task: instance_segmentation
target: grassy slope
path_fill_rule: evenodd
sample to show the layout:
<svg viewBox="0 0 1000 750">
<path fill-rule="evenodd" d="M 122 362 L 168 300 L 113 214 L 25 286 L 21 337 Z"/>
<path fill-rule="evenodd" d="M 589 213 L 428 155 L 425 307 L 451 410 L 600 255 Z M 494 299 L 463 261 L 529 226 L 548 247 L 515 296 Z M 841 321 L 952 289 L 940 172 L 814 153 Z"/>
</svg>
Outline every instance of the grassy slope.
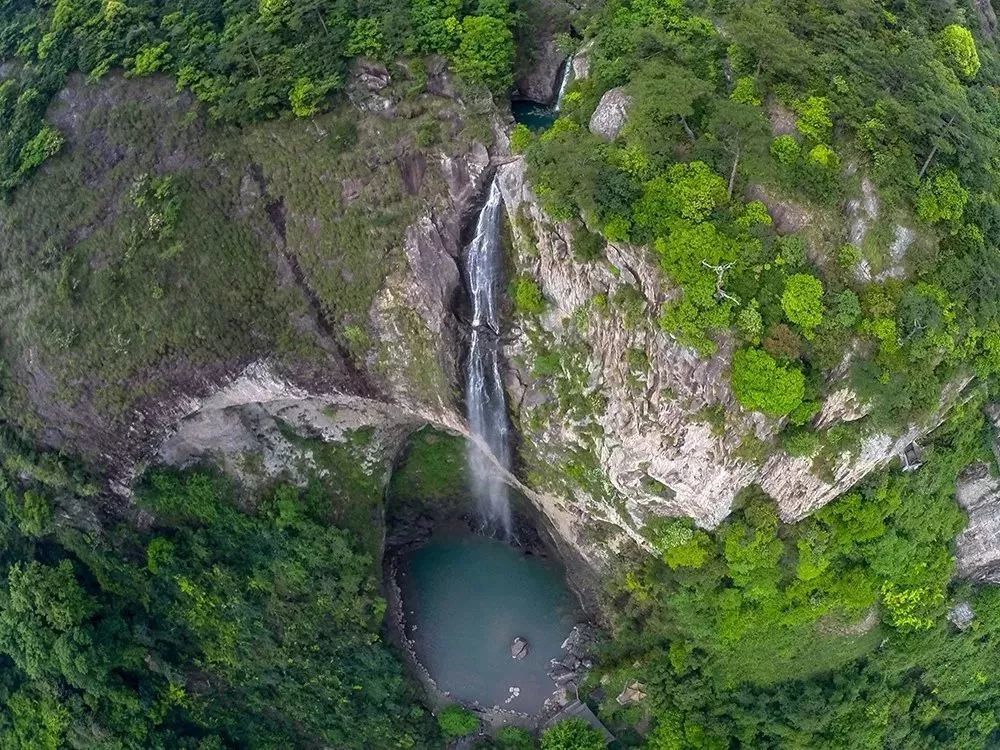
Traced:
<svg viewBox="0 0 1000 750">
<path fill-rule="evenodd" d="M 43 431 L 49 440 L 60 444 L 66 436 L 90 454 L 113 448 L 112 436 L 138 407 L 154 405 L 166 394 L 193 391 L 263 355 L 319 375 L 346 371 L 337 352 L 350 351 L 361 365 L 381 350 L 367 315 L 374 297 L 390 272 L 406 265 L 401 246 L 406 226 L 431 205 L 440 203 L 445 190 L 436 162 L 440 153 L 459 154 L 472 138 L 453 101 L 422 94 L 422 81 L 406 81 L 400 73 L 393 118 L 362 114 L 350 107 L 307 121 L 279 120 L 236 131 L 209 124 L 200 108 L 165 79 L 125 80 L 115 75 L 90 86 L 77 79 L 61 96 L 48 115 L 67 135 L 68 147 L 0 208 L 0 312 L 7 414 Z M 427 164 L 420 185 L 407 185 L 399 165 L 408 158 Z M 170 177 L 170 193 L 164 199 L 153 195 L 162 177 Z M 349 201 L 347 184 L 359 195 Z"/>
</svg>

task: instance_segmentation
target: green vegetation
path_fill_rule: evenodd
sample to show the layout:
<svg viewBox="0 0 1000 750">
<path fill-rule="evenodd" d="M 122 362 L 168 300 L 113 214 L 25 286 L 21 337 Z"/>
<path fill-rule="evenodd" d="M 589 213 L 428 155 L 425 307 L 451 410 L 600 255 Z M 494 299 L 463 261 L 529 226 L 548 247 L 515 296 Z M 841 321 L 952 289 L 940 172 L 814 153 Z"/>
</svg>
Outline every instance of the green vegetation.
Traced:
<svg viewBox="0 0 1000 750">
<path fill-rule="evenodd" d="M 241 124 L 275 117 L 289 110 L 296 117 L 309 118 L 327 109 L 348 81 L 350 61 L 358 55 L 389 62 L 403 55 L 441 54 L 451 58 L 457 71 L 471 83 L 486 85 L 500 93 L 510 86 L 514 52 L 513 33 L 523 16 L 512 12 L 504 1 L 484 3 L 475 13 L 452 0 L 424 0 L 367 6 L 323 0 L 308 3 L 280 2 L 233 2 L 220 7 L 209 2 L 154 2 L 145 0 L 135 3 L 16 3 L 6 6 L 0 28 L 0 58 L 18 60 L 19 68 L 0 88 L 0 121 L 5 135 L 0 140 L 0 191 L 9 192 L 61 147 L 62 136 L 42 119 L 48 104 L 71 72 L 79 71 L 92 80 L 103 79 L 112 69 L 123 69 L 129 76 L 169 75 L 205 103 L 213 119 Z"/>
<path fill-rule="evenodd" d="M 873 2 L 818 9 L 806 3 L 777 6 L 767 0 L 656 5 L 642 0 L 613 0 L 594 13 L 589 76 L 570 87 L 575 99 L 549 131 L 523 143 L 531 182 L 550 215 L 559 220 L 581 220 L 612 242 L 631 242 L 652 247 L 665 275 L 681 292 L 658 313 L 661 329 L 706 357 L 715 353 L 720 334 L 734 330 L 744 345 L 767 352 L 737 357 L 732 370 L 733 386 L 743 404 L 778 417 L 794 409 L 798 399 L 815 402 L 850 351 L 851 382 L 863 401 L 873 404 L 869 424 L 892 430 L 933 413 L 947 384 L 990 366 L 986 333 L 998 325 L 1000 289 L 993 274 L 971 271 L 995 266 L 1000 177 L 995 136 L 1000 57 L 960 8 L 940 12 L 914 5 L 887 10 Z M 848 251 L 849 227 L 839 207 L 858 196 L 860 176 L 873 182 L 881 213 L 910 231 L 902 233 L 882 218 Z M 587 124 L 603 92 L 622 86 L 633 100 L 625 129 L 610 143 L 590 133 Z M 806 228 L 797 234 L 778 233 L 761 200 L 775 216 L 790 214 Z M 785 394 L 769 402 L 764 390 Z M 877 279 L 863 281 L 862 265 Z M 759 376 L 777 376 L 774 387 Z"/>
<path fill-rule="evenodd" d="M 602 709 L 606 721 L 621 722 L 621 737 L 627 737 L 634 709 L 620 707 L 612 697 L 627 682 L 639 679 L 650 693 L 644 708 L 656 721 L 645 747 L 697 747 L 960 748 L 983 747 L 1000 726 L 994 707 L 1000 695 L 986 675 L 1000 652 L 999 589 L 952 584 L 951 542 L 964 520 L 953 499 L 955 477 L 970 461 L 989 460 L 981 399 L 972 400 L 935 434 L 923 467 L 913 475 L 891 470 L 795 524 L 782 523 L 770 498 L 756 490 L 741 497 L 737 512 L 710 534 L 680 521 L 659 520 L 646 534 L 664 557 L 634 561 L 610 590 L 613 631 L 603 668 L 610 679 Z M 977 616 L 972 627 L 960 632 L 945 621 L 948 608 L 959 599 L 971 600 Z"/>
<path fill-rule="evenodd" d="M 449 705 L 437 714 L 437 722 L 443 736 L 448 740 L 466 736 L 479 728 L 479 719 L 470 711 L 458 705 Z"/>
<path fill-rule="evenodd" d="M 822 322 L 824 312 L 822 303 L 823 287 L 819 279 L 808 274 L 795 274 L 787 278 L 781 300 L 782 307 L 788 320 L 802 328 L 808 338 L 811 334 Z"/>
<path fill-rule="evenodd" d="M 137 501 L 149 518 L 140 528 L 108 519 L 102 532 L 72 525 L 80 499 L 47 482 L 2 476 L 0 579 L 0 745 L 6 748 L 274 748 L 328 746 L 347 748 L 433 747 L 433 726 L 403 678 L 400 665 L 379 637 L 386 603 L 379 597 L 375 560 L 353 533 L 333 526 L 342 508 L 319 483 L 303 489 L 280 483 L 254 497 L 241 496 L 227 480 L 204 472 L 182 474 L 155 472 L 142 482 Z M 330 480 L 353 489 L 355 481 L 342 476 Z M 59 521 L 54 520 L 53 505 L 60 506 Z"/>
<path fill-rule="evenodd" d="M 544 732 L 541 739 L 541 750 L 604 750 L 605 743 L 602 735 L 581 719 L 568 719 L 555 724 Z"/>
<path fill-rule="evenodd" d="M 494 739 L 494 743 L 498 750 L 534 750 L 536 744 L 533 737 L 527 730 L 517 727 L 507 726 L 498 730 Z"/>
<path fill-rule="evenodd" d="M 746 349 L 738 352 L 733 356 L 732 373 L 732 384 L 734 394 L 743 406 L 749 409 L 760 411 L 771 416 L 785 416 L 801 405 L 804 393 L 804 380 L 801 372 L 778 365 L 773 357 L 766 352 L 758 349 Z"/>
<path fill-rule="evenodd" d="M 428 428 L 424 428 L 413 435 L 407 445 L 401 462 L 394 469 L 386 495 L 390 513 L 402 512 L 401 506 L 407 507 L 414 505 L 424 508 L 429 507 L 433 509 L 466 508 L 468 500 L 467 489 L 468 484 L 466 446 L 464 439 Z"/>
<path fill-rule="evenodd" d="M 537 282 L 527 276 L 520 276 L 511 283 L 510 291 L 516 313 L 523 315 L 538 315 L 545 311 L 546 303 L 541 288 Z"/>
</svg>

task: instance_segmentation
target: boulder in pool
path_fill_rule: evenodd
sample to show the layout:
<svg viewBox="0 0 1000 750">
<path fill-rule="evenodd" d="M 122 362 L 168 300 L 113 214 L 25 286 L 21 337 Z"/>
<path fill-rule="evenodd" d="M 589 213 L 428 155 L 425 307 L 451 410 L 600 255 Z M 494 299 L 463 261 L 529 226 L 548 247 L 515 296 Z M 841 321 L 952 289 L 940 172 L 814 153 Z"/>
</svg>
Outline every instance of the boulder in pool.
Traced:
<svg viewBox="0 0 1000 750">
<path fill-rule="evenodd" d="M 515 637 L 511 645 L 511 657 L 516 660 L 523 659 L 528 653 L 528 643 L 523 637 Z"/>
</svg>

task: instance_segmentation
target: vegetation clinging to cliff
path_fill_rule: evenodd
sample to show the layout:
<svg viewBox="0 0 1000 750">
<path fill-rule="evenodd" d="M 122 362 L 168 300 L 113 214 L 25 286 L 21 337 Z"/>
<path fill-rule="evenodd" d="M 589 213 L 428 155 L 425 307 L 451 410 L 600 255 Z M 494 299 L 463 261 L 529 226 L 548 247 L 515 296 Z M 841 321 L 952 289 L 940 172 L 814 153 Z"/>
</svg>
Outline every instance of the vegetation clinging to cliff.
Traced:
<svg viewBox="0 0 1000 750">
<path fill-rule="evenodd" d="M 994 39 L 969 31 L 970 21 L 958 5 L 932 11 L 912 4 L 887 10 L 875 3 L 837 3 L 825 9 L 787 4 L 779 8 L 767 1 L 664 3 L 618 0 L 606 4 L 591 27 L 590 76 L 574 84 L 554 127 L 530 143 L 520 134 L 532 181 L 550 214 L 562 220 L 580 216 L 609 241 L 648 244 L 659 256 L 664 272 L 684 293 L 662 309 L 661 327 L 682 342 L 710 355 L 720 332 L 732 330 L 745 347 L 763 347 L 779 366 L 805 378 L 804 402 L 816 405 L 828 375 L 849 358 L 858 395 L 874 404 L 870 423 L 897 427 L 936 408 L 946 384 L 971 371 L 990 378 L 997 372 L 998 285 L 993 273 L 971 271 L 996 267 L 998 226 L 997 84 L 1000 74 Z M 632 99 L 624 131 L 610 142 L 588 132 L 587 123 L 602 94 L 618 86 Z M 881 219 L 851 235 L 837 208 L 871 179 Z M 736 394 L 750 410 L 781 399 L 743 389 Z M 759 200 L 770 203 L 772 213 L 799 212 L 775 228 Z"/>
<path fill-rule="evenodd" d="M 59 132 L 42 119 L 50 99 L 63 87 L 67 73 L 79 71 L 96 80 L 117 67 L 136 77 L 163 72 L 176 78 L 178 86 L 191 90 L 217 120 L 243 124 L 288 112 L 305 119 L 325 110 L 347 82 L 348 64 L 357 55 L 390 62 L 402 55 L 445 54 L 468 82 L 503 90 L 511 84 L 514 53 L 513 31 L 523 18 L 503 1 L 482 3 L 475 10 L 452 0 L 393 1 L 374 5 L 333 0 L 297 2 L 238 0 L 234 2 L 101 2 L 97 0 L 51 3 L 23 0 L 5 4 L 0 22 L 0 60 L 17 60 L 22 66 L 0 86 L 0 123 L 4 124 L 0 147 L 0 193 L 12 190 L 63 145 Z"/>
<path fill-rule="evenodd" d="M 953 498 L 956 475 L 973 460 L 990 460 L 980 401 L 976 400 L 961 408 L 936 435 L 919 473 L 886 472 L 796 524 L 780 524 L 772 501 L 761 493 L 749 493 L 736 514 L 711 533 L 695 530 L 681 521 L 661 521 L 648 529 L 649 538 L 662 552 L 661 560 L 646 560 L 626 572 L 613 591 L 614 630 L 606 665 L 617 685 L 638 679 L 650 693 L 647 706 L 658 723 L 647 747 L 724 748 L 728 747 L 925 748 L 981 748 L 1000 726 L 994 709 L 1000 697 L 988 667 L 1000 654 L 1000 621 L 996 588 L 977 590 L 951 584 L 954 562 L 949 547 L 963 520 Z M 949 606 L 970 597 L 977 619 L 962 632 L 945 620 Z M 623 709 L 610 699 L 604 706 L 610 716 L 626 723 L 636 718 L 635 709 Z"/>
</svg>

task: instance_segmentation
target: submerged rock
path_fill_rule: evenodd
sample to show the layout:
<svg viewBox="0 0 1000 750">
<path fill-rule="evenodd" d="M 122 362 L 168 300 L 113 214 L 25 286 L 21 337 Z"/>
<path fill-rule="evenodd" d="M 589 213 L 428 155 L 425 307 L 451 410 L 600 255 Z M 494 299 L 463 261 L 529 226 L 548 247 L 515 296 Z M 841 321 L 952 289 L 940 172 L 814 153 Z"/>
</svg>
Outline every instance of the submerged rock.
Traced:
<svg viewBox="0 0 1000 750">
<path fill-rule="evenodd" d="M 527 641 L 520 637 L 516 637 L 511 644 L 511 657 L 517 661 L 526 657 L 529 649 Z"/>
</svg>

